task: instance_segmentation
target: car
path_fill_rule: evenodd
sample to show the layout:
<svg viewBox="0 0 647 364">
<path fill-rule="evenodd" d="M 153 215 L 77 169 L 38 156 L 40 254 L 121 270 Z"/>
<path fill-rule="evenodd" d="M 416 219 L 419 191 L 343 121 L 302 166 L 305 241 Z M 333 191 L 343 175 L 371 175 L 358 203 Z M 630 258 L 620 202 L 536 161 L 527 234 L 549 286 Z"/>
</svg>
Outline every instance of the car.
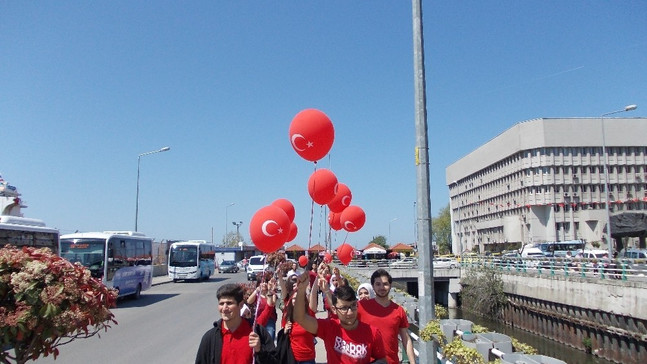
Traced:
<svg viewBox="0 0 647 364">
<path fill-rule="evenodd" d="M 636 259 L 647 259 L 647 249 L 628 249 L 621 252 L 621 257 L 623 258 Z"/>
<path fill-rule="evenodd" d="M 405 258 L 389 263 L 389 267 L 392 268 L 416 268 L 418 264 L 417 263 L 417 259 L 409 257 Z"/>
<path fill-rule="evenodd" d="M 234 261 L 226 260 L 222 261 L 219 265 L 219 272 L 222 273 L 236 273 L 239 271 L 239 267 L 237 265 Z"/>
<path fill-rule="evenodd" d="M 459 264 L 457 260 L 452 258 L 444 257 L 437 257 L 439 258 L 434 258 L 433 263 L 433 267 L 436 268 L 446 268 L 453 269 L 459 267 Z"/>
<path fill-rule="evenodd" d="M 271 270 L 267 263 L 264 255 L 257 255 L 249 258 L 248 261 L 248 265 L 246 270 L 247 276 L 248 281 L 253 281 L 257 279 L 257 275 L 265 271 Z"/>
<path fill-rule="evenodd" d="M 597 249 L 594 249 L 590 250 L 583 250 L 581 254 L 583 258 L 588 259 L 599 259 L 608 258 L 608 251 L 606 250 Z"/>
</svg>

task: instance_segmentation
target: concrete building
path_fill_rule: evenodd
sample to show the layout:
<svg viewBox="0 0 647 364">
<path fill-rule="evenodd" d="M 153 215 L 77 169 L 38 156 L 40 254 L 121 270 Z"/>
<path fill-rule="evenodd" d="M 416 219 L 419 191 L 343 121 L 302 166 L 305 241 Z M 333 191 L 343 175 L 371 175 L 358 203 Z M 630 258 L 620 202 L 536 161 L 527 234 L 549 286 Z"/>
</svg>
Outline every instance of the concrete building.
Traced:
<svg viewBox="0 0 647 364">
<path fill-rule="evenodd" d="M 604 140 L 608 157 L 609 191 L 609 208 L 612 224 L 621 215 L 641 214 L 643 221 L 647 211 L 647 118 L 568 118 L 541 118 L 518 123 L 446 168 L 446 183 L 449 189 L 452 226 L 453 252 L 468 251 L 480 252 L 519 248 L 522 244 L 583 239 L 590 245 L 597 242 L 601 248 L 607 247 L 606 229 L 605 164 L 602 145 Z M 617 236 L 612 229 L 618 250 L 625 246 L 644 246 L 646 231 Z"/>
</svg>

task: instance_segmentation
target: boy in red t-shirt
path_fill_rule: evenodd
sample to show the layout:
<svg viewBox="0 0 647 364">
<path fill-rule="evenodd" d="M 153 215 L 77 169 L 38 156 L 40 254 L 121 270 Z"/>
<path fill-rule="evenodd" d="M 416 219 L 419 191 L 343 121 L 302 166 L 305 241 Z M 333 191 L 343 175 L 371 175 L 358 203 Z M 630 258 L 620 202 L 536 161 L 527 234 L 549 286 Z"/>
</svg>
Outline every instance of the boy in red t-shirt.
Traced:
<svg viewBox="0 0 647 364">
<path fill-rule="evenodd" d="M 378 330 L 358 320 L 357 315 L 357 300 L 354 290 L 348 286 L 338 287 L 332 296 L 332 308 L 340 319 L 317 319 L 306 314 L 305 309 L 306 291 L 309 285 L 309 278 L 307 274 L 301 274 L 298 279 L 298 286 L 296 300 L 294 308 L 294 317 L 296 322 L 309 332 L 321 338 L 324 342 L 327 354 L 327 363 L 332 364 L 353 364 L 386 363 L 384 350 L 381 336 Z"/>
<path fill-rule="evenodd" d="M 375 298 L 359 301 L 359 317 L 360 321 L 368 323 L 377 328 L 381 333 L 387 357 L 388 364 L 399 364 L 399 358 L 398 353 L 399 349 L 398 336 L 399 335 L 405 349 L 407 357 L 411 363 L 415 363 L 415 355 L 413 349 L 413 345 L 408 333 L 408 327 L 409 325 L 406 313 L 401 306 L 390 300 L 389 296 L 392 282 L 392 277 L 385 269 L 378 269 L 371 275 L 371 283 L 375 294 Z"/>
<path fill-rule="evenodd" d="M 212 325 L 215 326 L 203 335 L 195 360 L 195 364 L 250 364 L 254 361 L 259 364 L 273 364 L 277 362 L 274 342 L 265 328 L 239 316 L 244 303 L 243 298 L 244 292 L 241 286 L 234 284 L 225 284 L 217 290 L 218 308 L 221 318 Z"/>
</svg>

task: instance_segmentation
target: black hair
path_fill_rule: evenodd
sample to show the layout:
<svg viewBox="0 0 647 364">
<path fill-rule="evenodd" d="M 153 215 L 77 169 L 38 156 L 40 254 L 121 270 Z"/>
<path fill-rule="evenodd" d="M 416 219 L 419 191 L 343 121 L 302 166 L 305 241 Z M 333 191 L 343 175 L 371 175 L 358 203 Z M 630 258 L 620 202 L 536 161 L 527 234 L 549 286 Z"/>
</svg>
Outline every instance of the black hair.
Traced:
<svg viewBox="0 0 647 364">
<path fill-rule="evenodd" d="M 229 297 L 233 298 L 238 303 L 243 302 L 244 292 L 243 288 L 239 285 L 235 284 L 225 284 L 218 289 L 217 294 L 217 299 L 219 300 L 224 297 Z"/>
<path fill-rule="evenodd" d="M 355 290 L 351 287 L 347 285 L 343 286 L 340 286 L 336 288 L 333 295 L 332 296 L 332 304 L 335 305 L 337 301 L 338 300 L 342 300 L 350 302 L 356 301 L 357 299 Z"/>
<path fill-rule="evenodd" d="M 371 285 L 374 285 L 375 280 L 380 277 L 387 277 L 389 284 L 392 284 L 392 277 L 389 272 L 384 269 L 380 268 L 373 272 L 372 276 L 371 277 Z"/>
</svg>

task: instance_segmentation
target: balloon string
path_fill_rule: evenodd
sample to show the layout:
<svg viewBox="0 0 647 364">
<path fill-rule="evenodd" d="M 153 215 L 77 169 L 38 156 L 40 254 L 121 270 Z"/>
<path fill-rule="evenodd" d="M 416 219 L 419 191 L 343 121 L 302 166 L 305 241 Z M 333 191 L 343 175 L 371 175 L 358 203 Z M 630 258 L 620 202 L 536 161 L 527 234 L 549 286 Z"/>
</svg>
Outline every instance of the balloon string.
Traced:
<svg viewBox="0 0 647 364">
<path fill-rule="evenodd" d="M 257 323 L 257 316 L 258 318 L 261 297 L 260 296 L 260 289 L 256 294 L 256 305 L 254 318 L 252 327 L 252 331 L 255 332 Z M 266 266 L 264 262 L 262 274 L 261 283 L 259 287 L 262 287 L 262 284 L 265 279 L 265 272 Z M 254 348 L 250 348 L 252 351 L 252 364 L 255 364 Z M 265 254 L 265 258 L 264 261 L 268 258 Z"/>
<path fill-rule="evenodd" d="M 313 228 L 314 210 L 314 198 L 311 203 L 310 222 L 309 228 L 308 247 L 307 252 L 309 253 L 310 247 L 311 249 L 312 235 Z M 317 171 L 317 163 L 315 160 L 314 165 L 314 169 L 313 173 Z M 316 184 L 316 179 L 313 179 L 313 184 Z M 315 185 L 313 185 L 313 191 L 316 191 Z"/>
<path fill-rule="evenodd" d="M 256 305 L 254 319 L 252 329 L 255 330 L 257 323 L 257 319 L 259 312 L 258 312 L 260 305 L 260 289 L 259 292 L 255 293 L 256 295 Z M 265 261 L 266 263 L 267 255 L 265 255 L 264 258 L 264 262 L 261 281 L 259 287 L 261 287 L 265 280 L 266 266 Z"/>
</svg>

